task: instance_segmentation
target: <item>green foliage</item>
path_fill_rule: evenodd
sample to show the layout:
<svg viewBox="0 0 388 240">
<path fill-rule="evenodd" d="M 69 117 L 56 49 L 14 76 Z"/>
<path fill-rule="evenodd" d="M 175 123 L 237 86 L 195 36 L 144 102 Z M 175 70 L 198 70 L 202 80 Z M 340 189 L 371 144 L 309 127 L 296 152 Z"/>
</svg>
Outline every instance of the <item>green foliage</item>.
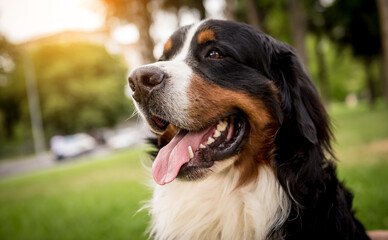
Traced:
<svg viewBox="0 0 388 240">
<path fill-rule="evenodd" d="M 4 38 L 0 37 L 0 58 L 2 58 L 0 62 L 0 157 L 6 155 L 18 155 L 22 153 L 26 153 L 32 150 L 31 133 L 29 122 L 28 107 L 26 96 L 26 90 L 23 71 L 22 59 L 22 55 L 19 48 L 11 44 Z M 4 65 L 4 57 L 8 63 Z"/>
<path fill-rule="evenodd" d="M 322 27 L 325 29 L 326 34 L 334 39 L 338 43 L 342 45 L 347 45 L 352 47 L 353 53 L 357 56 L 377 56 L 381 51 L 381 44 L 380 27 L 376 1 L 360 0 L 349 0 L 347 1 L 336 1 L 330 6 L 323 10 L 324 23 Z"/>
<path fill-rule="evenodd" d="M 264 30 L 268 32 L 272 36 L 282 41 L 290 43 L 292 42 L 291 37 L 289 26 L 289 21 L 287 11 L 285 11 L 287 2 L 283 0 L 281 1 L 276 1 L 266 0 L 264 1 L 256 1 L 261 16 L 263 16 L 262 23 L 263 21 L 263 26 Z"/>
<path fill-rule="evenodd" d="M 81 131 L 87 131 L 98 128 L 113 126 L 128 117 L 132 112 L 133 107 L 130 100 L 125 95 L 124 90 L 126 83 L 127 69 L 121 57 L 110 55 L 103 46 L 94 45 L 86 43 L 77 43 L 61 44 L 55 44 L 43 45 L 24 54 L 31 54 L 38 89 L 44 129 L 47 139 L 56 134 L 69 134 Z M 8 74 L 9 80 L 6 85 L 0 87 L 0 142 L 3 143 L 0 150 L 0 156 L 9 153 L 13 145 L 28 140 L 31 135 L 29 113 L 26 92 L 24 70 L 25 58 L 15 57 L 15 69 Z"/>
<path fill-rule="evenodd" d="M 21 101 L 25 103 L 25 97 L 26 93 L 24 81 L 19 81 L 17 80 L 20 76 L 21 65 L 16 64 L 21 61 L 21 55 L 17 48 L 10 43 L 4 38 L 0 36 L 0 59 L 1 57 L 0 66 L 0 140 L 3 138 L 10 137 L 14 134 L 13 130 L 13 126 L 24 120 L 23 109 L 20 103 Z"/>
<path fill-rule="evenodd" d="M 345 47 L 339 52 L 334 43 L 327 38 L 324 38 L 323 44 L 324 56 L 326 63 L 326 67 L 329 77 L 329 96 L 332 101 L 344 101 L 346 97 L 349 93 L 354 93 L 361 97 L 365 94 L 365 73 L 361 63 L 352 57 L 351 49 L 349 47 Z M 307 50 L 309 62 L 309 72 L 312 79 L 319 89 L 321 88 L 318 74 L 319 68 L 316 55 L 314 49 L 317 40 L 315 36 L 309 34 L 307 41 Z"/>
<path fill-rule="evenodd" d="M 266 0 L 257 0 L 256 3 L 257 9 L 259 16 L 259 21 L 261 25 L 262 29 L 261 30 L 282 41 L 287 42 L 291 42 L 291 37 L 289 27 L 289 22 L 287 13 L 285 10 L 286 6 L 286 2 L 283 0 L 278 1 Z M 235 6 L 235 16 L 237 21 L 248 23 L 247 8 L 245 0 L 237 0 Z"/>
<path fill-rule="evenodd" d="M 34 58 L 36 77 L 38 81 L 38 87 L 40 95 L 43 123 L 47 132 L 51 135 L 59 132 L 66 134 L 108 126 L 113 126 L 117 121 L 126 117 L 131 113 L 130 102 L 125 96 L 124 89 L 127 70 L 118 57 L 109 55 L 103 47 L 87 44 L 77 43 L 63 45 L 59 44 L 44 46 L 34 51 Z"/>
</svg>

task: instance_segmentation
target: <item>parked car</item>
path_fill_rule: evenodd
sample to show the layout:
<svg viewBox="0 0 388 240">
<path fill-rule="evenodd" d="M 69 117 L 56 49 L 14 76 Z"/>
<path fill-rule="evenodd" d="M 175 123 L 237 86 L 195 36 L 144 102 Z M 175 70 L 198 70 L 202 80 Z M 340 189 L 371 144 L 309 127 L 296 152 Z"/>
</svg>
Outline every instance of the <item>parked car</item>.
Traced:
<svg viewBox="0 0 388 240">
<path fill-rule="evenodd" d="M 112 149 L 120 149 L 124 148 L 129 147 L 142 142 L 143 140 L 143 136 L 142 132 L 135 128 L 127 128 L 119 130 L 118 129 L 117 133 L 107 139 L 106 144 Z"/>
<path fill-rule="evenodd" d="M 79 133 L 74 135 L 62 136 L 56 136 L 52 137 L 50 142 L 51 146 L 51 150 L 57 159 L 59 160 L 61 159 L 74 157 L 90 151 L 94 149 L 97 144 L 95 139 L 89 135 L 84 133 Z"/>
</svg>

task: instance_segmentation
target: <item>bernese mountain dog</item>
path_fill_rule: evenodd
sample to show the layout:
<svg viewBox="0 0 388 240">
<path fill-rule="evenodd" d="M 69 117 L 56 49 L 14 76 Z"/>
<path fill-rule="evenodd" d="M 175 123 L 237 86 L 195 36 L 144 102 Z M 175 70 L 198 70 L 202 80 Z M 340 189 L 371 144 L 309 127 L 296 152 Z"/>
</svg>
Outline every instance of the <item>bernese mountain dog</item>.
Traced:
<svg viewBox="0 0 388 240">
<path fill-rule="evenodd" d="M 149 235 L 154 239 L 181 239 L 185 240 L 202 239 L 279 239 L 296 240 L 368 239 L 363 226 L 354 216 L 352 201 L 353 196 L 336 177 L 335 159 L 331 145 L 332 136 L 329 119 L 315 87 L 292 47 L 273 38 L 259 30 L 246 24 L 221 20 L 205 20 L 199 23 L 179 28 L 165 43 L 163 53 L 158 62 L 133 69 L 129 77 L 129 83 L 136 108 L 157 136 L 154 144 L 158 147 L 152 167 L 155 183 L 152 200 L 147 204 L 152 218 Z"/>
</svg>

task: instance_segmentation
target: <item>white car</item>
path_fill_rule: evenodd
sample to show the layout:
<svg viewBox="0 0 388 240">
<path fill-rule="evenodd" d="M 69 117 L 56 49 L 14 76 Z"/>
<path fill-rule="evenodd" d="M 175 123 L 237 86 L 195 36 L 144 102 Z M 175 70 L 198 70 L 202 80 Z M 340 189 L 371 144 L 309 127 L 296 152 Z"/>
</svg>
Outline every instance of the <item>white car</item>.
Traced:
<svg viewBox="0 0 388 240">
<path fill-rule="evenodd" d="M 62 136 L 56 136 L 52 137 L 50 142 L 52 151 L 58 160 L 59 159 L 74 157 L 90 151 L 94 149 L 97 144 L 95 139 L 89 135 L 84 133 L 79 133 L 74 135 Z"/>
<path fill-rule="evenodd" d="M 136 144 L 140 143 L 144 141 L 142 132 L 135 128 L 126 128 L 120 130 L 114 135 L 111 137 L 107 139 L 107 145 L 112 149 L 120 149 L 132 146 Z"/>
</svg>

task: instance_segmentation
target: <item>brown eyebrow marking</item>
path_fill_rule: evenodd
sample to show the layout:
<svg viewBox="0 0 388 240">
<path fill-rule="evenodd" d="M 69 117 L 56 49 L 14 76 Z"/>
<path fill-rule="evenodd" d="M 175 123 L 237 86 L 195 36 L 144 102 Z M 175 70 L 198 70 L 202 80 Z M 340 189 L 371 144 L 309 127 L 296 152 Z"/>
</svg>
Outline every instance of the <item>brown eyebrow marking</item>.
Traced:
<svg viewBox="0 0 388 240">
<path fill-rule="evenodd" d="M 207 42 L 210 41 L 214 41 L 215 39 L 215 34 L 213 30 L 207 29 L 202 31 L 198 34 L 197 40 L 198 44 L 202 44 Z"/>
<path fill-rule="evenodd" d="M 165 53 L 171 49 L 172 47 L 172 43 L 171 39 L 167 39 L 169 40 L 165 43 L 163 50 L 164 54 Z"/>
</svg>

